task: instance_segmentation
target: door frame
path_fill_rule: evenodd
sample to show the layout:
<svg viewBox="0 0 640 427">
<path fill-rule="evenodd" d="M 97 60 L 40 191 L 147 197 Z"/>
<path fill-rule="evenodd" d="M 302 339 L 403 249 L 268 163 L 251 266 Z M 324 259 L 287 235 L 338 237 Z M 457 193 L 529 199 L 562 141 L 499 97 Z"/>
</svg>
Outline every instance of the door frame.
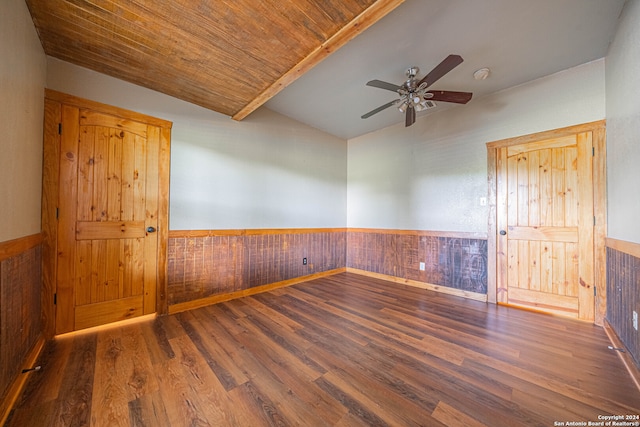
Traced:
<svg viewBox="0 0 640 427">
<path fill-rule="evenodd" d="M 592 132 L 594 152 L 593 161 L 593 196 L 595 225 L 594 226 L 594 276 L 596 292 L 595 301 L 595 324 L 602 325 L 606 314 L 606 250 L 605 241 L 607 229 L 606 206 L 606 120 L 592 122 L 545 131 L 495 141 L 487 143 L 488 197 L 488 287 L 487 292 L 488 302 L 497 303 L 498 284 L 497 282 L 499 257 L 504 254 L 498 254 L 498 208 L 503 209 L 507 200 L 498 200 L 498 186 L 504 184 L 499 181 L 498 170 L 499 165 L 507 159 L 500 159 L 498 155 L 499 148 L 528 143 L 571 135 L 584 132 Z"/>
<path fill-rule="evenodd" d="M 172 122 L 117 107 L 88 100 L 45 88 L 45 111 L 43 135 L 42 220 L 43 250 L 42 254 L 43 270 L 43 284 L 41 301 L 42 307 L 43 335 L 47 338 L 54 337 L 56 329 L 56 312 L 55 297 L 57 289 L 58 235 L 58 217 L 59 171 L 61 135 L 60 128 L 62 120 L 62 104 L 83 109 L 87 109 L 160 127 L 160 142 L 158 161 L 158 193 L 157 233 L 158 243 L 157 247 L 156 314 L 162 315 L 168 313 L 167 291 L 167 271 L 169 223 L 169 194 L 170 146 Z"/>
</svg>

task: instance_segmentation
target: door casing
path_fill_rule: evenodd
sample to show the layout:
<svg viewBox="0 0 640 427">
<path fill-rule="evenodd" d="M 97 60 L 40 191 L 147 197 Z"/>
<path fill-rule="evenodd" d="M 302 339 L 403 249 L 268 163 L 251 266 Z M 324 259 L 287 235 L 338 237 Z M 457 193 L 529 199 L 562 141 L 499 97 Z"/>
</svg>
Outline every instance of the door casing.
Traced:
<svg viewBox="0 0 640 427">
<path fill-rule="evenodd" d="M 159 127 L 160 143 L 158 158 L 158 175 L 157 240 L 157 271 L 155 311 L 158 315 L 168 313 L 167 298 L 167 256 L 169 201 L 169 178 L 171 122 L 120 108 L 103 104 L 55 91 L 45 89 L 45 113 L 43 143 L 43 182 L 42 205 L 43 263 L 43 289 L 42 294 L 43 330 L 45 337 L 50 338 L 56 334 L 56 303 L 58 260 L 58 218 L 59 208 L 58 204 L 59 187 L 62 114 L 63 106 L 90 110 L 137 121 Z"/>
<path fill-rule="evenodd" d="M 602 326 L 606 313 L 606 251 L 605 244 L 607 219 L 606 214 L 606 124 L 605 120 L 592 122 L 551 130 L 495 141 L 487 143 L 488 187 L 488 302 L 498 303 L 498 237 L 498 209 L 503 209 L 507 199 L 500 201 L 498 189 L 501 184 L 498 174 L 498 152 L 500 148 L 567 136 L 584 132 L 592 132 L 594 152 L 593 159 L 593 176 L 594 232 L 594 283 L 596 290 L 594 323 Z"/>
</svg>

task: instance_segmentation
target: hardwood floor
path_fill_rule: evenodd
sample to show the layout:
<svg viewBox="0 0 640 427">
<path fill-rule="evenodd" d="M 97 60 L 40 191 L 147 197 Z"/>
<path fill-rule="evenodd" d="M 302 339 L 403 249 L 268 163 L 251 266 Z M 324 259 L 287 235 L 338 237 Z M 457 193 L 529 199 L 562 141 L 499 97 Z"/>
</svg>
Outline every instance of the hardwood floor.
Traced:
<svg viewBox="0 0 640 427">
<path fill-rule="evenodd" d="M 588 324 L 454 297 L 348 273 L 344 273 L 266 293 L 143 322 L 59 338 L 47 344 L 40 360 L 43 369 L 28 374 L 31 379 L 5 426 L 292 426 L 406 426 L 552 426 L 574 421 L 598 421 L 601 415 L 640 415 L 640 394 L 601 328 Z"/>
</svg>

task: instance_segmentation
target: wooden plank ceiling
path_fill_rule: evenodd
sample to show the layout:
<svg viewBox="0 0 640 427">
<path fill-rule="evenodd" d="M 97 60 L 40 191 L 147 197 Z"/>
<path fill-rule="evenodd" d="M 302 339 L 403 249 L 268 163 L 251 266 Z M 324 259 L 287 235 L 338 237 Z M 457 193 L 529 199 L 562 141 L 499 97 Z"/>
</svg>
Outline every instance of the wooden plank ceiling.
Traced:
<svg viewBox="0 0 640 427">
<path fill-rule="evenodd" d="M 46 54 L 135 84 L 155 90 L 241 120 L 309 69 L 395 8 L 405 0 L 83 0 L 26 0 L 33 20 Z"/>
</svg>

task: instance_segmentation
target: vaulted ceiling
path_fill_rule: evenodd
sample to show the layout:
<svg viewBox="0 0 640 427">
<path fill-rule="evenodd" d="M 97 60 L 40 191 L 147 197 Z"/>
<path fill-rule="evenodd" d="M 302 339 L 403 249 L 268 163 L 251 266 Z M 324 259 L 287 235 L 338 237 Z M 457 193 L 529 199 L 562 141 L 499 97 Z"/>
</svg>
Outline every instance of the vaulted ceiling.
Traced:
<svg viewBox="0 0 640 427">
<path fill-rule="evenodd" d="M 361 115 L 398 97 L 393 92 L 364 85 L 368 80 L 379 79 L 399 86 L 405 79 L 405 69 L 414 66 L 420 67 L 420 79 L 449 54 L 461 55 L 465 61 L 434 84 L 432 89 L 474 92 L 471 103 L 488 94 L 604 57 L 626 0 L 183 0 L 26 0 L 46 54 L 199 105 L 241 121 L 261 105 L 299 121 L 345 139 L 404 122 L 404 115 L 391 107 L 363 121 Z M 451 108 L 466 108 L 439 101 L 436 108 L 418 113 L 418 119 Z M 484 81 L 473 80 L 474 70 L 489 66 L 491 76 Z M 540 95 L 553 103 L 553 93 Z"/>
<path fill-rule="evenodd" d="M 46 54 L 111 76 L 149 88 L 239 119 L 245 117 L 317 63 L 390 11 L 404 0 L 167 0 L 26 0 Z"/>
</svg>

